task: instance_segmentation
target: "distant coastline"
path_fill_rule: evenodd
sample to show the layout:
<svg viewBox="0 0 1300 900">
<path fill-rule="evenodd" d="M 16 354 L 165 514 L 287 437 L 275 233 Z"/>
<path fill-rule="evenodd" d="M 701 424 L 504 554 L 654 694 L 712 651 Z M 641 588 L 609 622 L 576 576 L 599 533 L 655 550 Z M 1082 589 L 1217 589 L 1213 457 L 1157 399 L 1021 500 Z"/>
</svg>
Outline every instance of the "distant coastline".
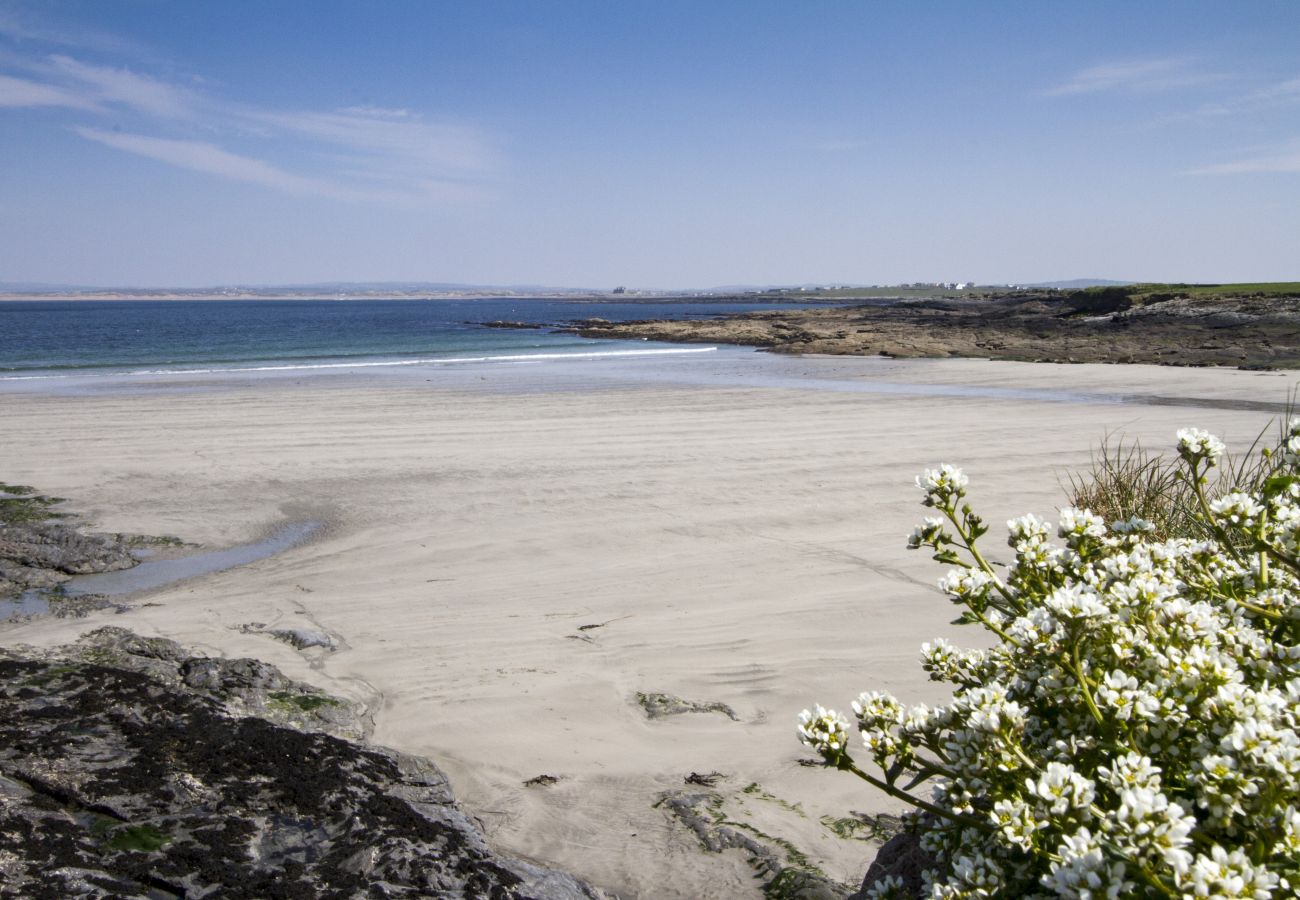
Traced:
<svg viewBox="0 0 1300 900">
<path fill-rule="evenodd" d="M 973 296 L 1029 290 L 1055 289 L 1071 285 L 1119 285 L 1127 283 L 1083 279 L 1072 282 L 1032 285 L 1025 288 L 960 286 L 939 283 L 886 286 L 839 286 L 813 285 L 774 287 L 736 285 L 694 289 L 641 289 L 621 287 L 610 289 L 532 285 L 481 285 L 425 282 L 351 282 L 269 285 L 216 285 L 192 288 L 174 287 L 102 286 L 0 282 L 0 301 L 153 300 L 284 300 L 303 299 L 384 300 L 551 299 L 599 302 L 642 302 L 838 303 L 876 299 L 912 299 Z"/>
<path fill-rule="evenodd" d="M 599 303 L 651 302 L 658 303 L 706 303 L 784 304 L 797 303 L 820 304 L 845 302 L 842 298 L 759 293 L 698 294 L 642 292 L 631 294 L 616 294 L 609 292 L 534 291 L 528 292 L 500 291 L 361 291 L 343 292 L 280 290 L 229 292 L 198 290 L 190 291 L 152 290 L 124 291 L 95 290 L 97 291 L 0 292 L 0 302 L 74 301 L 195 301 L 252 300 L 413 300 L 539 299 Z"/>
</svg>

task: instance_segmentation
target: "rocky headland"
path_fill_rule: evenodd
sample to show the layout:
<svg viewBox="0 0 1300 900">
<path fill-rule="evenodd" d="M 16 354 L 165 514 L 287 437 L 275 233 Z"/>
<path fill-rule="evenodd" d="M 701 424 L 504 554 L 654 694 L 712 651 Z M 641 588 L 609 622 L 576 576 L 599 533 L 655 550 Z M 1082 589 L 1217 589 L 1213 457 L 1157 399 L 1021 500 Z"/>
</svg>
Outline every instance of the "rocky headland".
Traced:
<svg viewBox="0 0 1300 900">
<path fill-rule="evenodd" d="M 877 299 L 850 305 L 748 313 L 707 320 L 660 320 L 617 323 L 587 319 L 568 330 L 585 337 L 749 345 L 781 353 L 890 356 L 895 357 L 966 357 L 1048 362 L 1127 363 L 1258 368 L 1300 368 L 1300 291 L 1288 292 L 1141 290 L 1139 286 L 1075 291 L 1027 291 L 925 299 Z"/>
</svg>

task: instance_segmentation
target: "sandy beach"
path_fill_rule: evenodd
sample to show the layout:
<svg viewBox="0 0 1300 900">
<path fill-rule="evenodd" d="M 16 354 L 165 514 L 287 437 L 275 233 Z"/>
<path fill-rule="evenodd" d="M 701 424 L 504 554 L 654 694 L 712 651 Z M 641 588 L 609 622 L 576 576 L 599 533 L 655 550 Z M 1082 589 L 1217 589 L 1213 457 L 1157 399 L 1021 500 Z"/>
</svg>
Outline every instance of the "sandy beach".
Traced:
<svg viewBox="0 0 1300 900">
<path fill-rule="evenodd" d="M 0 478 L 62 496 L 97 529 L 173 535 L 210 549 L 251 541 L 286 522 L 317 519 L 326 526 L 306 544 L 262 561 L 139 596 L 129 613 L 0 624 L 0 643 L 52 646 L 107 623 L 167 637 L 212 655 L 258 657 L 324 689 L 371 705 L 374 742 L 435 759 L 497 847 L 567 870 L 620 897 L 758 897 L 758 884 L 740 851 L 712 854 L 655 802 L 692 772 L 719 772 L 727 816 L 795 844 L 836 881 L 858 882 L 875 850 L 868 843 L 838 838 L 821 819 L 899 807 L 848 776 L 803 766 L 793 719 L 814 701 L 844 709 L 860 690 L 885 688 L 915 702 L 942 700 L 916 663 L 919 644 L 941 634 L 969 644 L 982 636 L 948 624 L 953 610 L 933 586 L 944 571 L 904 541 L 923 513 L 913 479 L 924 467 L 947 461 L 967 469 L 974 504 L 994 526 L 989 545 L 1001 547 L 1000 522 L 1027 511 L 1049 516 L 1065 501 L 1061 483 L 1109 433 L 1166 449 L 1178 427 L 1199 425 L 1243 449 L 1275 415 L 1300 373 L 946 360 L 784 357 L 725 349 L 679 356 L 266 377 L 215 375 L 0 382 Z M 639 691 L 727 704 L 736 714 L 696 713 L 651 720 L 635 699 Z M 240 626 L 296 624 L 328 631 L 338 648 L 300 651 Z M 543 773 L 560 779 L 547 787 L 523 785 Z"/>
</svg>

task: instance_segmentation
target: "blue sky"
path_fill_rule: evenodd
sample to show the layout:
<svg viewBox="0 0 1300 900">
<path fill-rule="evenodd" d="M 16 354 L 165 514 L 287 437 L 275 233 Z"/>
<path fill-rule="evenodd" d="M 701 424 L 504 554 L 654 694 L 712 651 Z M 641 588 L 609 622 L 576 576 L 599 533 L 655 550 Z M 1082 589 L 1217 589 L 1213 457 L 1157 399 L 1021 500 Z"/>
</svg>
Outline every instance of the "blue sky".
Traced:
<svg viewBox="0 0 1300 900">
<path fill-rule="evenodd" d="M 341 280 L 423 280 L 478 283 L 665 287 L 818 282 L 883 283 L 918 280 L 1032 281 L 1078 277 L 1203 281 L 1300 279 L 1300 2 L 1139 3 L 320 2 L 0 1 L 0 281 L 189 286 Z"/>
</svg>

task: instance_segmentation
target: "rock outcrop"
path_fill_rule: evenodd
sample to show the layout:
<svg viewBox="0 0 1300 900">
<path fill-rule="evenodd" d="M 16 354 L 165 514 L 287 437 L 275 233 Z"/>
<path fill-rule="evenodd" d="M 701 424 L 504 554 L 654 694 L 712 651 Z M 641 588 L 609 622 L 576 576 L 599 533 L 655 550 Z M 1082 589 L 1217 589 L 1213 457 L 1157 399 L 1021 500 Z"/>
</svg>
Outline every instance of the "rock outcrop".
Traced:
<svg viewBox="0 0 1300 900">
<path fill-rule="evenodd" d="M 1074 294 L 1019 292 L 1005 296 L 987 296 L 976 299 L 878 300 L 858 305 L 755 312 L 704 320 L 664 320 L 614 323 L 583 320 L 567 330 L 584 337 L 633 338 L 692 343 L 723 343 L 754 346 L 778 352 L 905 357 L 970 357 L 1052 362 L 1118 362 L 1300 369 L 1300 297 L 1244 297 L 1204 298 L 1156 296 L 1137 306 L 1130 297 L 1086 291 Z"/>
<path fill-rule="evenodd" d="M 444 775 L 428 761 L 336 737 L 360 731 L 357 709 L 283 676 L 265 662 L 192 657 L 172 642 L 109 627 L 59 651 L 0 650 L 0 898 L 317 898 L 396 897 L 593 898 L 602 894 L 572 877 L 492 852 L 472 821 L 457 807 Z"/>
<path fill-rule="evenodd" d="M 77 575 L 113 571 L 129 568 L 137 563 L 130 539 L 119 535 L 82 533 L 68 524 L 57 521 L 37 521 L 33 522 L 0 522 L 0 597 L 16 594 L 28 588 L 51 588 Z"/>
</svg>

